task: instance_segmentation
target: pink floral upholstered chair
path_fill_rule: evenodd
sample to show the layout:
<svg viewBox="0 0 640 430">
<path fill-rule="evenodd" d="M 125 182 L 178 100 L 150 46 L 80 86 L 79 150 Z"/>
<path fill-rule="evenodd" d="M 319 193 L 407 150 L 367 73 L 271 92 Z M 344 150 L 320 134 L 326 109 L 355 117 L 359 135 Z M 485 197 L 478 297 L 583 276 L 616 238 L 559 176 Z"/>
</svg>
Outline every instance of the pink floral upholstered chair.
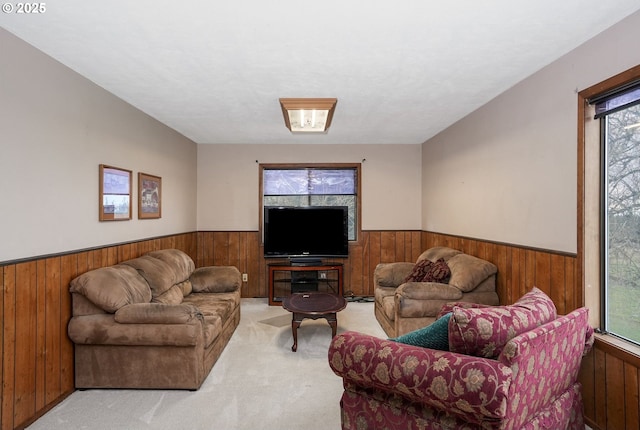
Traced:
<svg viewBox="0 0 640 430">
<path fill-rule="evenodd" d="M 535 288 L 512 306 L 480 307 L 446 306 L 441 313 L 441 318 L 428 327 L 395 339 L 382 339 L 354 332 L 346 332 L 334 337 L 329 352 L 329 363 L 334 372 L 343 378 L 344 392 L 340 403 L 343 429 L 555 429 L 584 430 L 582 398 L 577 378 L 583 354 L 589 350 L 593 342 L 593 331 L 587 322 L 588 310 L 584 307 L 558 318 L 554 304 L 541 290 Z M 447 330 L 446 342 L 433 342 L 434 330 Z M 427 343 L 433 347 L 416 346 Z"/>
</svg>

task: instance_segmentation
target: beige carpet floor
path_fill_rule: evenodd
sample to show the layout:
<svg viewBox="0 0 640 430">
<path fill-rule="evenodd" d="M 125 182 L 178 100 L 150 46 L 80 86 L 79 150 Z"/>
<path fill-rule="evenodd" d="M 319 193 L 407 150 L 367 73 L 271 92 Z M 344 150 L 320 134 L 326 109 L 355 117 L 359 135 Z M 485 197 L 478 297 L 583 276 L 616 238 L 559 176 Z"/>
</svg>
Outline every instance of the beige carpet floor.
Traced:
<svg viewBox="0 0 640 430">
<path fill-rule="evenodd" d="M 331 329 L 325 320 L 304 320 L 298 331 L 298 351 L 292 353 L 291 314 L 278 306 L 268 306 L 266 299 L 243 299 L 241 306 L 241 322 L 228 345 L 200 389 L 194 392 L 171 390 L 88 390 L 75 392 L 30 426 L 28 430 L 110 429 L 136 430 L 141 429 L 177 430 L 198 429 L 288 429 L 323 430 L 340 428 L 339 400 L 342 393 L 342 381 L 329 368 L 327 354 L 331 336 Z M 373 303 L 350 302 L 338 315 L 338 333 L 348 330 L 359 331 L 380 337 L 386 337 L 374 316 Z"/>
</svg>

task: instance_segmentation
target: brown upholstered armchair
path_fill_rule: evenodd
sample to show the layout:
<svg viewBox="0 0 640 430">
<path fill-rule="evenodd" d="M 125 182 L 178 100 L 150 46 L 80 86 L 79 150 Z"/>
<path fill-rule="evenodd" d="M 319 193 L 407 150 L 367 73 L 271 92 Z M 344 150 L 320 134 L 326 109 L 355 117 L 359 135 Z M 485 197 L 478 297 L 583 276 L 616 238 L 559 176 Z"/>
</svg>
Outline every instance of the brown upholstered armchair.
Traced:
<svg viewBox="0 0 640 430">
<path fill-rule="evenodd" d="M 499 300 L 496 290 L 496 279 L 497 267 L 492 263 L 451 248 L 443 247 L 434 247 L 422 253 L 415 263 L 407 262 L 381 263 L 374 269 L 375 316 L 387 335 L 392 338 L 423 327 L 433 322 L 443 305 L 450 302 L 467 302 L 491 305 L 499 305 Z M 450 271 L 450 277 L 443 282 L 405 281 L 424 259 L 434 263 L 443 260 Z"/>
</svg>

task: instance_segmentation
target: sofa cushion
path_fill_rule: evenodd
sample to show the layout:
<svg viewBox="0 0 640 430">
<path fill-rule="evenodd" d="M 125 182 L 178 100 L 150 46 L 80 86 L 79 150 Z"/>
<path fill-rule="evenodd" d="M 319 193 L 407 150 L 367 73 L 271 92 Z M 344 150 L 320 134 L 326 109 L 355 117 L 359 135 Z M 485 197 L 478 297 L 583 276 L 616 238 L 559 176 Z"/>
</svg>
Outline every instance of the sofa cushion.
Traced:
<svg viewBox="0 0 640 430">
<path fill-rule="evenodd" d="M 115 313 L 115 321 L 122 324 L 183 324 L 187 323 L 195 318 L 202 317 L 201 312 L 194 305 L 169 305 L 157 303 L 138 303 L 124 306 Z"/>
<path fill-rule="evenodd" d="M 158 296 L 152 298 L 152 303 L 159 303 L 173 305 L 177 305 L 183 302 L 183 291 L 180 284 L 176 284 L 163 293 Z"/>
<path fill-rule="evenodd" d="M 175 273 L 175 282 L 178 283 L 187 280 L 191 274 L 195 269 L 195 265 L 191 257 L 181 250 L 175 249 L 166 249 L 162 250 L 154 251 L 144 254 L 158 259 L 166 263 Z"/>
<path fill-rule="evenodd" d="M 403 282 L 421 282 L 425 277 L 429 269 L 434 263 L 428 259 L 424 259 L 418 261 L 414 266 L 410 274 L 406 276 Z"/>
<path fill-rule="evenodd" d="M 199 268 L 194 271 L 190 278 L 192 286 L 193 292 L 223 293 L 236 291 L 241 287 L 241 279 L 240 274 L 237 268 L 233 266 L 209 266 Z"/>
<path fill-rule="evenodd" d="M 451 272 L 445 260 L 441 258 L 435 262 L 429 265 L 424 276 L 422 280 L 423 282 L 427 282 L 448 283 L 451 275 Z"/>
<path fill-rule="evenodd" d="M 447 264 L 451 272 L 451 276 L 449 283 L 464 292 L 469 292 L 476 288 L 480 283 L 489 277 L 497 273 L 497 267 L 492 263 L 470 255 L 460 253 L 447 260 Z"/>
<path fill-rule="evenodd" d="M 205 317 L 205 319 L 210 315 L 219 315 L 224 322 L 232 318 L 234 311 L 240 304 L 241 299 L 239 292 L 233 292 L 231 293 L 195 293 L 185 298 L 183 304 L 193 304 L 200 310 Z"/>
<path fill-rule="evenodd" d="M 113 313 L 123 306 L 135 303 L 145 303 L 151 301 L 151 291 L 147 283 L 134 268 L 126 265 L 118 264 L 118 265 L 96 269 L 85 273 L 72 280 L 70 284 L 70 292 L 83 295 L 98 307 L 109 313 Z"/>
<path fill-rule="evenodd" d="M 152 297 L 159 296 L 171 288 L 177 281 L 175 272 L 170 265 L 158 259 L 145 254 L 144 256 L 129 260 L 121 263 L 134 268 L 148 283 L 152 293 Z"/>
<path fill-rule="evenodd" d="M 425 250 L 418 258 L 418 260 L 427 259 L 434 262 L 441 258 L 447 261 L 454 256 L 462 253 L 462 251 L 447 247 L 442 246 L 438 246 Z"/>
<path fill-rule="evenodd" d="M 204 317 L 204 347 L 208 348 L 218 336 L 222 333 L 224 324 L 221 316 L 217 314 L 207 313 Z M 228 321 L 228 318 L 223 321 Z"/>
<path fill-rule="evenodd" d="M 178 284 L 177 285 L 181 288 L 183 297 L 185 297 L 191 294 L 192 292 L 192 285 L 190 280 L 187 280 Z"/>
<path fill-rule="evenodd" d="M 449 351 L 488 358 L 496 358 L 500 354 L 507 342 L 516 336 L 555 319 L 557 315 L 554 303 L 547 295 L 535 286 L 531 291 L 526 294 L 511 306 L 499 306 L 483 308 L 470 308 L 454 307 L 448 327 L 449 331 Z"/>
<path fill-rule="evenodd" d="M 448 333 L 448 326 L 451 315 L 450 313 L 438 319 L 426 327 L 410 332 L 395 338 L 389 339 L 391 340 L 402 343 L 421 347 L 446 351 L 449 350 Z"/>
<path fill-rule="evenodd" d="M 187 323 L 173 324 L 149 324 L 145 323 L 127 324 L 116 322 L 114 314 L 97 314 L 80 317 L 72 317 L 68 325 L 68 336 L 75 344 L 90 345 L 155 346 L 194 346 L 201 342 L 202 334 L 202 322 L 198 319 L 193 319 Z M 147 365 L 152 366 L 153 362 Z"/>
</svg>

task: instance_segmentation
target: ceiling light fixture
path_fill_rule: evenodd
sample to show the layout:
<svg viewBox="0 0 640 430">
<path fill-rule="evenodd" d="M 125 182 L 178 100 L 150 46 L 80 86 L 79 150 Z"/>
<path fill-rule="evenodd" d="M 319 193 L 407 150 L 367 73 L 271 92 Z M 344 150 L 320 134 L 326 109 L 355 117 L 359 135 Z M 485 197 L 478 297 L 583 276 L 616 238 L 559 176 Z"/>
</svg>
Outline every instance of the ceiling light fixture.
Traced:
<svg viewBox="0 0 640 430">
<path fill-rule="evenodd" d="M 284 117 L 286 127 L 293 133 L 323 133 L 327 131 L 331 124 L 337 102 L 337 98 L 279 98 L 280 103 Z"/>
</svg>

